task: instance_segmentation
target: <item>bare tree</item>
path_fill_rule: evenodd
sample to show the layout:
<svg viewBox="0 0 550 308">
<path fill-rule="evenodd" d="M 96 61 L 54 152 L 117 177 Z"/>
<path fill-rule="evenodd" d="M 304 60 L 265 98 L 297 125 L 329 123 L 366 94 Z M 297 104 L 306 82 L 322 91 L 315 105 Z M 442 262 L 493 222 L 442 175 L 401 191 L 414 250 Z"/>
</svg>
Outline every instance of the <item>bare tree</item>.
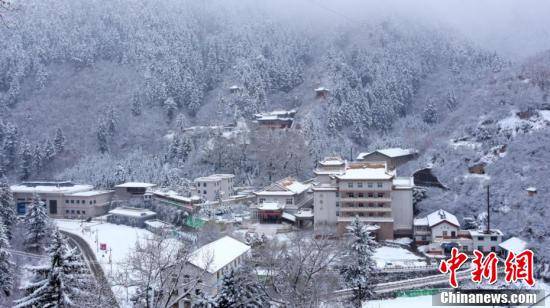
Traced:
<svg viewBox="0 0 550 308">
<path fill-rule="evenodd" d="M 203 288 L 202 282 L 206 271 L 190 267 L 188 262 L 191 254 L 189 248 L 182 243 L 165 235 L 156 235 L 142 242 L 137 241 L 135 250 L 129 255 L 125 263 L 115 276 L 114 280 L 116 284 L 126 287 L 137 287 L 137 292 L 131 299 L 136 307 L 156 308 L 161 307 L 169 307 L 183 298 L 190 297 L 198 290 Z"/>
<path fill-rule="evenodd" d="M 320 303 L 326 299 L 326 295 L 331 293 L 339 287 L 339 279 L 335 267 L 340 254 L 336 242 L 323 238 L 310 238 L 299 234 L 287 244 L 289 245 L 270 242 L 261 247 L 254 259 L 257 266 L 265 270 L 268 278 L 263 281 L 262 285 L 272 301 L 279 303 L 284 306 L 295 307 L 318 307 Z"/>
</svg>

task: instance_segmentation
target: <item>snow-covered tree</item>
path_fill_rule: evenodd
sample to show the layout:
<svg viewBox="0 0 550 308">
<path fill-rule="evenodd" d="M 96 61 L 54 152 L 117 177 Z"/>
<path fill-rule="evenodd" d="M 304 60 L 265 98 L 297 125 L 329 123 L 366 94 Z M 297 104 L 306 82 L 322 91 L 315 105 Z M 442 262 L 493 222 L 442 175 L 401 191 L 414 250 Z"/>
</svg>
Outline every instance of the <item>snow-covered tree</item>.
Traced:
<svg viewBox="0 0 550 308">
<path fill-rule="evenodd" d="M 268 298 L 263 289 L 259 285 L 257 279 L 252 276 L 254 274 L 254 270 L 244 265 L 236 269 L 231 269 L 224 274 L 217 294 L 215 300 L 215 307 L 220 308 L 230 308 L 235 307 L 244 308 L 265 307 L 269 306 Z"/>
<path fill-rule="evenodd" d="M 433 102 L 429 101 L 424 108 L 422 115 L 423 121 L 429 124 L 433 124 L 437 122 L 438 120 L 438 115 L 437 110 Z"/>
<path fill-rule="evenodd" d="M 3 218 L 0 218 L 0 287 L 5 296 L 10 296 L 13 285 L 14 265 L 11 260 L 10 245 L 7 234 L 7 230 L 3 222 Z"/>
<path fill-rule="evenodd" d="M 359 220 L 356 216 L 347 228 L 348 232 L 351 237 L 351 241 L 345 254 L 340 268 L 340 272 L 345 283 L 348 287 L 353 289 L 353 295 L 352 302 L 354 306 L 361 307 L 362 302 L 371 298 L 374 293 L 374 273 L 376 265 L 373 259 L 373 256 L 376 245 L 375 241 L 368 230 L 366 225 Z"/>
<path fill-rule="evenodd" d="M 27 209 L 24 219 L 24 223 L 26 230 L 24 241 L 26 248 L 33 251 L 40 251 L 44 242 L 50 234 L 51 224 L 45 205 L 40 199 L 38 195 L 34 195 L 32 200 Z"/>
<path fill-rule="evenodd" d="M 177 107 L 178 107 L 176 103 L 172 97 L 170 97 L 164 101 L 163 106 L 164 109 L 169 120 L 170 121 L 172 121 L 175 116 L 177 111 Z"/>
<path fill-rule="evenodd" d="M 14 208 L 12 204 L 13 196 L 9 187 L 6 176 L 0 175 L 0 219 L 2 219 L 6 228 L 6 233 L 9 239 L 11 239 L 11 229 L 16 219 L 16 216 Z"/>
<path fill-rule="evenodd" d="M 43 159 L 47 161 L 52 161 L 56 154 L 56 149 L 54 143 L 49 140 L 47 140 L 43 145 L 42 147 Z"/>
<path fill-rule="evenodd" d="M 62 130 L 61 128 L 57 128 L 55 134 L 54 141 L 55 152 L 58 153 L 62 153 L 65 148 L 65 144 L 66 140 Z"/>
<path fill-rule="evenodd" d="M 132 99 L 131 111 L 134 116 L 140 116 L 142 113 L 143 104 L 140 98 L 136 96 Z"/>
<path fill-rule="evenodd" d="M 48 249 L 49 259 L 49 264 L 30 268 L 33 273 L 33 277 L 29 283 L 23 287 L 26 296 L 16 301 L 16 308 L 33 307 L 81 307 L 85 306 L 87 294 L 89 289 L 94 286 L 94 282 L 90 275 L 87 267 L 83 261 L 81 256 L 76 252 L 76 248 L 70 249 L 64 238 L 58 230 L 55 230 L 52 235 L 52 242 Z"/>
<path fill-rule="evenodd" d="M 34 163 L 34 158 L 32 150 L 30 145 L 28 142 L 24 142 L 26 143 L 23 143 L 21 152 L 20 173 L 21 179 L 25 180 L 29 178 L 32 174 Z"/>
</svg>

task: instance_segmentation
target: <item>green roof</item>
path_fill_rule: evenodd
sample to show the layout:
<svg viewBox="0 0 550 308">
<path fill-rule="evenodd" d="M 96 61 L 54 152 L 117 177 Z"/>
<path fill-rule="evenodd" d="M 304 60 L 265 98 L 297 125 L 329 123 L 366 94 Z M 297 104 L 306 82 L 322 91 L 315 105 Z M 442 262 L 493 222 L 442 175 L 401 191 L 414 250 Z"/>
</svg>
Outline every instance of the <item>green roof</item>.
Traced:
<svg viewBox="0 0 550 308">
<path fill-rule="evenodd" d="M 203 220 L 199 218 L 195 218 L 191 216 L 189 216 L 186 218 L 185 225 L 196 229 L 202 228 L 206 222 L 206 221 Z"/>
</svg>

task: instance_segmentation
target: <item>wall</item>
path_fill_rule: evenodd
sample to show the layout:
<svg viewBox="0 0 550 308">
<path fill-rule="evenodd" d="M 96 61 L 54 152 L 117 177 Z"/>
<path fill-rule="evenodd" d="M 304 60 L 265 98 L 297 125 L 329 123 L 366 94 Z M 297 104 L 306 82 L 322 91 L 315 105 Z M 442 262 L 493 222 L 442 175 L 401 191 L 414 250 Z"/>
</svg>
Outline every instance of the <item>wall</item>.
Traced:
<svg viewBox="0 0 550 308">
<path fill-rule="evenodd" d="M 431 228 L 432 237 L 432 241 L 434 241 L 436 237 L 440 237 L 443 236 L 443 231 L 447 231 L 447 236 L 451 236 L 451 232 L 454 231 L 457 236 L 458 234 L 458 228 L 455 226 L 447 222 L 443 222 Z"/>
<path fill-rule="evenodd" d="M 391 193 L 392 203 L 391 202 L 392 209 L 392 213 L 394 220 L 394 229 L 395 233 L 401 235 L 408 236 L 412 235 L 413 221 L 413 200 L 412 189 L 401 189 L 397 190 L 393 190 Z"/>
<path fill-rule="evenodd" d="M 314 190 L 314 229 L 316 233 L 336 233 L 337 215 L 337 210 L 336 204 L 337 200 L 336 195 L 336 190 L 333 191 L 323 190 L 322 191 Z"/>
</svg>

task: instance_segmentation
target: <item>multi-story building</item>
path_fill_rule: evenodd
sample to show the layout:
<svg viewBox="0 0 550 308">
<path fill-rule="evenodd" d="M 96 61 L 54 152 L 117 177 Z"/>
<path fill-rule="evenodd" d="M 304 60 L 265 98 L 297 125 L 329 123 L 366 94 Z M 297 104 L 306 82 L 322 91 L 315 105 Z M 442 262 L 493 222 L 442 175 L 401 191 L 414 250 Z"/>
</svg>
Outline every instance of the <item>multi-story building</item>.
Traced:
<svg viewBox="0 0 550 308">
<path fill-rule="evenodd" d="M 314 195 L 314 225 L 317 233 L 332 233 L 343 234 L 351 221 L 356 217 L 365 223 L 377 226 L 376 235 L 378 239 L 391 239 L 395 236 L 401 236 L 412 235 L 413 208 L 412 203 L 412 189 L 414 185 L 412 177 L 395 177 L 395 170 L 389 170 L 384 162 L 370 163 L 347 163 L 343 169 L 322 169 L 315 173 L 322 179 L 313 187 Z M 341 168 L 340 163 L 337 168 Z"/>
<path fill-rule="evenodd" d="M 113 191 L 94 190 L 92 185 L 75 184 L 71 182 L 63 181 L 30 181 L 9 187 L 13 194 L 16 210 L 18 215 L 22 215 L 26 214 L 28 203 L 29 205 L 36 194 L 47 208 L 50 216 L 54 218 L 85 218 L 99 216 L 105 214 L 109 208 L 111 200 L 113 196 Z"/>
<path fill-rule="evenodd" d="M 122 206 L 143 207 L 144 203 L 151 201 L 152 195 L 150 192 L 153 188 L 157 186 L 156 184 L 139 182 L 125 182 L 125 183 L 114 186 L 115 193 L 113 199 L 118 206 Z"/>
<path fill-rule="evenodd" d="M 287 211 L 292 213 L 305 206 L 311 204 L 312 199 L 308 192 L 311 187 L 310 184 L 303 183 L 291 177 L 286 178 L 278 181 L 266 187 L 260 191 L 254 192 L 256 199 L 256 204 L 268 203 L 275 203 L 279 204 Z"/>
<path fill-rule="evenodd" d="M 232 174 L 214 174 L 209 176 L 196 178 L 194 181 L 195 187 L 194 192 L 204 200 L 207 201 L 217 201 L 222 200 L 234 195 L 234 180 L 235 176 Z"/>
</svg>

